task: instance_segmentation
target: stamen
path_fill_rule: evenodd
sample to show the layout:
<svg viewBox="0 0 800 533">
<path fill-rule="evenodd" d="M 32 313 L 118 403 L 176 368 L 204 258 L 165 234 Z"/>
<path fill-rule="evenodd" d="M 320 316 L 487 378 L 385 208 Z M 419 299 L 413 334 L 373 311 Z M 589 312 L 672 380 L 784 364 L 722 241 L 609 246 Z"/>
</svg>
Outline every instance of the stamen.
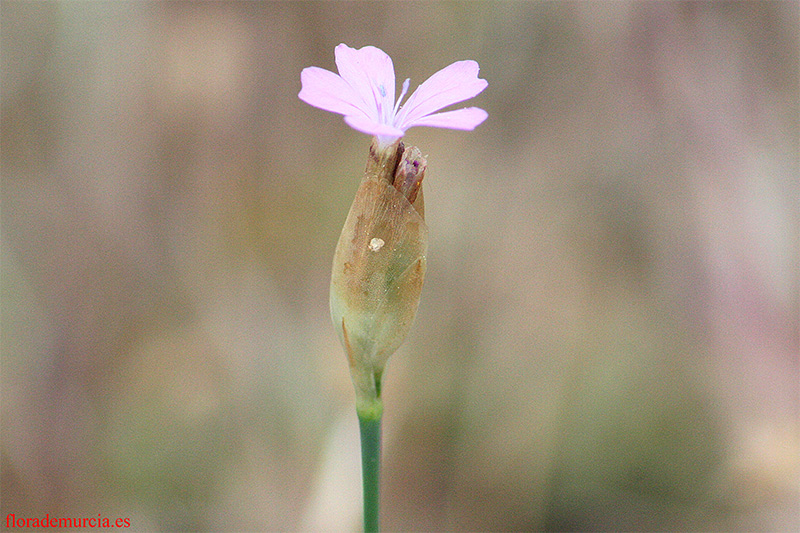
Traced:
<svg viewBox="0 0 800 533">
<path fill-rule="evenodd" d="M 383 84 L 373 85 L 373 95 L 375 99 L 377 114 L 377 120 L 381 122 L 385 121 L 384 115 L 383 102 L 386 92 L 386 90 Z"/>
<path fill-rule="evenodd" d="M 410 78 L 408 78 L 403 82 L 401 93 L 397 100 L 393 110 L 393 115 L 396 115 L 399 109 L 401 101 L 406 94 L 408 90 L 410 82 Z"/>
</svg>

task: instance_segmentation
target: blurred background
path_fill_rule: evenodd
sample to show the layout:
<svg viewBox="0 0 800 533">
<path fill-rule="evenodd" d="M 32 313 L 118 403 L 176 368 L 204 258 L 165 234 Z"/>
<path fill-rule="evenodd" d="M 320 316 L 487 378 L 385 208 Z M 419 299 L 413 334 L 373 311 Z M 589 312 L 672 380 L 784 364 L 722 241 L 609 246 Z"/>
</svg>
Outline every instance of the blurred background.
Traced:
<svg viewBox="0 0 800 533">
<path fill-rule="evenodd" d="M 798 334 L 798 29 L 798 2 L 358 3 L 2 2 L 2 517 L 80 516 L 129 517 L 136 531 L 357 531 L 360 527 L 359 451 L 352 385 L 327 309 L 332 253 L 365 164 L 370 138 L 348 128 L 340 118 L 299 101 L 300 69 L 311 65 L 335 70 L 333 47 L 376 45 L 393 57 L 399 83 L 410 76 L 412 89 L 440 68 L 460 59 L 477 59 L 489 89 L 467 104 L 487 109 L 490 118 L 473 132 L 413 128 L 405 138 L 427 154 L 426 213 L 430 229 L 428 275 L 417 320 L 405 345 L 391 359 L 385 379 L 383 522 L 385 530 L 426 531 L 646 530 L 795 531 L 800 527 L 800 428 Z"/>
</svg>

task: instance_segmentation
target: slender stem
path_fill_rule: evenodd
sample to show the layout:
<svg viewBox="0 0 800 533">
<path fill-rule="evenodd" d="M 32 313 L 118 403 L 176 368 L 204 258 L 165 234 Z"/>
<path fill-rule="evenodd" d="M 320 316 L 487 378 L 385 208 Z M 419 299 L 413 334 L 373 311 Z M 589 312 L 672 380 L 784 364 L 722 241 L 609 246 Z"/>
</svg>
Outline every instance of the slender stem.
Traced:
<svg viewBox="0 0 800 533">
<path fill-rule="evenodd" d="M 381 409 L 373 410 L 358 410 L 358 414 L 361 439 L 362 465 L 364 512 L 364 533 L 377 533 L 379 529 L 379 491 L 381 444 Z"/>
</svg>

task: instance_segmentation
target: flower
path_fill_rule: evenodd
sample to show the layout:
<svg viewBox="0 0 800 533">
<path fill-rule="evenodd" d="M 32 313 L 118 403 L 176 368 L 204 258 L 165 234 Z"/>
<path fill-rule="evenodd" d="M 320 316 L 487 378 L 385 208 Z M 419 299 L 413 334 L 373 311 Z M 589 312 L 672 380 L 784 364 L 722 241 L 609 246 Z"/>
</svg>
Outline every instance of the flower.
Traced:
<svg viewBox="0 0 800 533">
<path fill-rule="evenodd" d="M 436 112 L 450 105 L 472 98 L 484 90 L 489 83 L 477 77 L 479 69 L 477 62 L 469 60 L 458 61 L 437 72 L 417 88 L 402 107 L 401 102 L 408 90 L 410 79 L 404 81 L 400 96 L 395 102 L 395 76 L 392 60 L 385 52 L 373 46 L 366 46 L 360 49 L 351 48 L 341 43 L 335 48 L 335 59 L 339 74 L 317 67 L 304 68 L 301 74 L 302 89 L 297 96 L 305 102 L 318 108 L 343 115 L 347 124 L 358 131 L 376 136 L 382 144 L 388 144 L 403 136 L 408 129 L 415 126 L 426 126 L 465 130 L 472 130 L 489 116 L 485 110 L 474 107 L 442 112 Z"/>
</svg>

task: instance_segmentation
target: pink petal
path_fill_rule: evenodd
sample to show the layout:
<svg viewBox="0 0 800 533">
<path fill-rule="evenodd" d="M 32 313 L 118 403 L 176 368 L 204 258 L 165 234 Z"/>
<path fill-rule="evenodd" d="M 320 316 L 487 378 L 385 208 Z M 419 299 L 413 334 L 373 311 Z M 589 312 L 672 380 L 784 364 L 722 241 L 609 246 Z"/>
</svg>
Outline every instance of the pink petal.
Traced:
<svg viewBox="0 0 800 533">
<path fill-rule="evenodd" d="M 335 50 L 336 65 L 340 75 L 360 97 L 364 105 L 359 107 L 373 111 L 375 120 L 387 119 L 390 115 L 386 112 L 387 106 L 390 114 L 394 104 L 395 86 L 395 78 L 392 60 L 385 52 L 373 46 L 366 46 L 360 49 L 351 48 L 344 44 L 339 44 Z"/>
<path fill-rule="evenodd" d="M 452 104 L 457 103 L 475 96 L 485 89 L 488 84 L 485 80 L 478 78 L 479 66 L 475 61 L 467 60 L 453 63 L 433 75 L 416 89 L 399 113 L 395 123 L 401 128 L 406 129 L 412 124 L 417 124 L 421 118 Z"/>
<path fill-rule="evenodd" d="M 359 114 L 368 115 L 360 98 L 352 89 L 349 84 L 338 75 L 318 67 L 307 67 L 301 73 L 301 79 L 302 87 L 298 97 L 305 102 L 315 107 L 328 111 L 345 115 L 354 115 Z"/>
<path fill-rule="evenodd" d="M 363 133 L 386 138 L 398 138 L 404 136 L 404 131 L 389 125 L 381 123 L 359 115 L 346 116 L 344 120 L 352 128 Z"/>
<path fill-rule="evenodd" d="M 462 130 L 472 130 L 484 121 L 488 117 L 488 113 L 484 110 L 476 107 L 470 107 L 456 110 L 437 113 L 421 117 L 407 127 L 418 126 L 424 126 L 446 128 Z"/>
</svg>

